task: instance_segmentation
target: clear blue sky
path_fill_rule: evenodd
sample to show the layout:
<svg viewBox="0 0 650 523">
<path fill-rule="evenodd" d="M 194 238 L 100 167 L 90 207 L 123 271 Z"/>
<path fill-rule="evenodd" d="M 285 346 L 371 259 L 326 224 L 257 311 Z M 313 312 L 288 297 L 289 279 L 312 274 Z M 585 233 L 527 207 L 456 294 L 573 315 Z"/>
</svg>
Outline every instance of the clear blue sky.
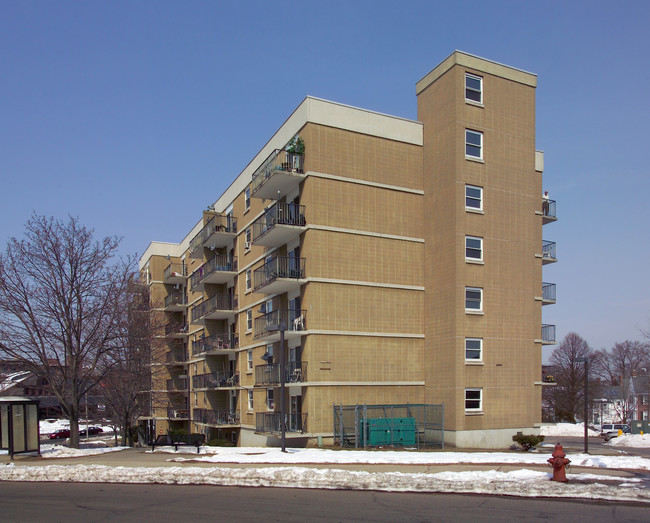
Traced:
<svg viewBox="0 0 650 523">
<path fill-rule="evenodd" d="M 558 305 L 544 307 L 544 322 L 558 324 L 558 338 L 576 330 L 595 348 L 609 347 L 616 341 L 640 338 L 639 327 L 650 327 L 650 232 L 648 145 L 649 97 L 650 2 L 554 1 L 451 2 L 417 1 L 160 1 L 0 1 L 0 179 L 2 183 L 0 214 L 0 245 L 21 232 L 31 212 L 62 217 L 72 213 L 99 235 L 123 235 L 122 253 L 141 253 L 151 240 L 179 241 L 200 218 L 200 211 L 215 201 L 307 94 L 402 117 L 416 119 L 415 83 L 456 48 L 538 74 L 537 105 L 537 147 L 546 153 L 544 184 L 557 204 L 559 222 L 545 226 L 544 238 L 558 242 L 558 263 L 544 268 L 544 280 L 557 283 Z"/>
</svg>

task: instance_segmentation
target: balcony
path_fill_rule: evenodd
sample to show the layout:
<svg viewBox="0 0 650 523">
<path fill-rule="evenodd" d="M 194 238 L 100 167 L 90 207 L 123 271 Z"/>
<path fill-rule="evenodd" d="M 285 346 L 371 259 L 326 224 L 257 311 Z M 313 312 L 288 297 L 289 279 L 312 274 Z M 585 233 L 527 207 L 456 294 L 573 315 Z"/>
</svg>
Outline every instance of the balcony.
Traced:
<svg viewBox="0 0 650 523">
<path fill-rule="evenodd" d="M 181 284 L 185 282 L 187 275 L 187 271 L 185 265 L 181 263 L 171 263 L 164 271 L 163 279 L 163 283 L 168 284 Z"/>
<path fill-rule="evenodd" d="M 292 153 L 282 150 L 275 150 L 269 156 L 253 174 L 252 178 L 251 195 L 258 198 L 269 199 L 277 199 L 281 198 L 298 186 L 305 177 L 304 172 L 304 154 Z"/>
<path fill-rule="evenodd" d="M 305 329 L 305 310 L 289 309 L 272 311 L 259 317 L 254 320 L 254 338 L 259 340 L 272 341 L 280 341 L 280 336 L 279 327 L 284 325 L 285 335 L 285 339 L 290 339 L 300 337 Z"/>
<path fill-rule="evenodd" d="M 555 304 L 556 302 L 556 284 L 550 283 L 546 283 L 542 282 L 542 305 Z"/>
<path fill-rule="evenodd" d="M 164 311 L 183 311 L 187 306 L 187 299 L 184 291 L 174 291 L 164 298 Z"/>
<path fill-rule="evenodd" d="M 165 337 L 172 338 L 181 339 L 186 338 L 189 334 L 189 326 L 177 322 L 173 322 L 165 325 Z"/>
<path fill-rule="evenodd" d="M 171 407 L 167 407 L 167 415 L 168 419 L 173 420 L 185 420 L 189 419 L 188 416 L 188 409 L 175 409 Z"/>
<path fill-rule="evenodd" d="M 216 294 L 191 309 L 191 319 L 192 323 L 200 323 L 204 324 L 206 320 L 215 320 L 231 318 L 235 313 L 238 301 L 236 296 L 229 294 Z"/>
<path fill-rule="evenodd" d="M 278 202 L 270 207 L 264 214 L 253 223 L 253 244 L 263 246 L 269 247 L 282 245 L 297 237 L 306 230 L 305 207 L 306 206 L 282 202 Z"/>
<path fill-rule="evenodd" d="M 229 351 L 236 351 L 238 347 L 238 337 L 231 333 L 226 333 L 222 334 L 216 334 L 201 338 L 192 342 L 192 357 L 198 357 L 204 355 L 221 354 L 226 353 Z"/>
<path fill-rule="evenodd" d="M 556 251 L 556 243 L 551 241 L 544 240 L 542 247 L 542 264 L 544 265 L 552 263 L 557 262 Z"/>
<path fill-rule="evenodd" d="M 552 200 L 544 201 L 543 199 L 542 206 L 542 214 L 543 218 L 542 221 L 544 225 L 557 221 L 556 210 L 556 201 Z"/>
<path fill-rule="evenodd" d="M 255 367 L 255 386 L 264 386 L 280 384 L 280 363 L 261 365 Z M 307 362 L 289 362 L 284 365 L 285 371 L 284 379 L 286 384 L 302 383 L 307 380 Z"/>
<path fill-rule="evenodd" d="M 183 349 L 173 349 L 166 353 L 165 362 L 168 365 L 184 365 L 188 360 L 186 351 Z"/>
<path fill-rule="evenodd" d="M 237 274 L 237 258 L 226 255 L 216 255 L 196 270 L 190 277 L 190 284 L 192 292 L 203 292 L 205 284 L 223 284 L 234 279 Z"/>
<path fill-rule="evenodd" d="M 194 238 L 190 242 L 189 249 L 191 258 L 201 258 L 203 255 L 202 248 L 205 247 L 212 249 L 225 246 L 236 237 L 237 225 L 236 219 L 229 215 L 215 214 Z"/>
<path fill-rule="evenodd" d="M 280 435 L 281 431 L 281 414 L 273 412 L 261 412 L 256 414 L 256 432 L 261 434 Z M 307 431 L 307 413 L 293 413 L 285 415 L 285 431 L 290 438 L 292 434 L 301 434 Z"/>
<path fill-rule="evenodd" d="M 239 412 L 235 410 L 229 411 L 219 411 L 204 409 L 193 409 L 193 422 L 209 425 L 221 426 L 228 425 L 239 425 L 240 421 Z"/>
<path fill-rule="evenodd" d="M 254 292 L 262 292 L 268 294 L 274 294 L 283 293 L 295 288 L 304 283 L 305 271 L 305 259 L 292 257 L 274 257 L 268 261 L 261 267 L 254 271 Z"/>
<path fill-rule="evenodd" d="M 178 378 L 172 379 L 167 380 L 166 384 L 167 388 L 167 391 L 172 392 L 187 392 L 187 382 L 186 378 Z"/>
<path fill-rule="evenodd" d="M 541 341 L 543 345 L 550 345 L 556 343 L 555 336 L 556 338 L 556 326 L 554 325 L 543 324 L 541 333 L 542 337 L 541 336 Z"/>
<path fill-rule="evenodd" d="M 196 375 L 192 377 L 193 390 L 202 389 L 226 389 L 238 386 L 239 382 L 239 372 L 214 372 L 211 373 Z"/>
</svg>

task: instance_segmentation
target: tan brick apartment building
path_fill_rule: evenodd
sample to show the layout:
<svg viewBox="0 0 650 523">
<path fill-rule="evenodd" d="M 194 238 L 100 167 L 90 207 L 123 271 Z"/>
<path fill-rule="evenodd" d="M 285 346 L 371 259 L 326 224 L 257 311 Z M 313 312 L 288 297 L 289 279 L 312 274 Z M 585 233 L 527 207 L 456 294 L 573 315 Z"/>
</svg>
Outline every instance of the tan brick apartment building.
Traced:
<svg viewBox="0 0 650 523">
<path fill-rule="evenodd" d="M 292 446 L 333 438 L 333 404 L 445 403 L 445 443 L 465 447 L 505 447 L 516 431 L 533 432 L 541 419 L 541 345 L 554 341 L 554 326 L 542 326 L 542 305 L 555 301 L 555 285 L 542 283 L 542 265 L 555 261 L 555 245 L 542 239 L 543 224 L 555 221 L 555 202 L 542 199 L 543 154 L 535 149 L 535 75 L 456 51 L 417 83 L 418 122 L 307 97 L 180 243 L 152 242 L 139 262 L 161 324 L 161 350 L 153 367 L 151 432 L 179 426 L 246 445 L 278 445 L 280 350 L 285 352 L 287 435 Z M 285 326 L 285 347 L 280 347 L 279 324 Z"/>
</svg>

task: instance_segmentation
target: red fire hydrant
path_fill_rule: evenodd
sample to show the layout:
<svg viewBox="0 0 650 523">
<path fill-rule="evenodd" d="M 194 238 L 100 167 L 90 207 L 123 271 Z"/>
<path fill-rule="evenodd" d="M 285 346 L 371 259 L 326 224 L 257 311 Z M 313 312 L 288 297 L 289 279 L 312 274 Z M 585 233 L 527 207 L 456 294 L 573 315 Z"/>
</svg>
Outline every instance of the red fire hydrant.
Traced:
<svg viewBox="0 0 650 523">
<path fill-rule="evenodd" d="M 567 482 L 568 480 L 565 473 L 565 466 L 569 464 L 570 460 L 565 457 L 566 455 L 562 447 L 559 443 L 555 445 L 555 448 L 552 454 L 552 457 L 547 460 L 549 464 L 553 467 L 553 476 L 551 479 L 552 481 Z"/>
</svg>

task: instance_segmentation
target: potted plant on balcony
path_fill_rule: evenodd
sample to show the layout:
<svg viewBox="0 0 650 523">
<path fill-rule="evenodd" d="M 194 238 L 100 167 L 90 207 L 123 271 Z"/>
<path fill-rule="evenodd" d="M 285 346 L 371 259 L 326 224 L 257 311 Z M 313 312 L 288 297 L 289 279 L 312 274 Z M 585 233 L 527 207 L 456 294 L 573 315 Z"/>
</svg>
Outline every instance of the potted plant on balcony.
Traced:
<svg viewBox="0 0 650 523">
<path fill-rule="evenodd" d="M 288 144 L 286 149 L 287 155 L 287 159 L 292 172 L 297 172 L 302 173 L 302 164 L 304 156 L 305 148 L 304 142 L 302 138 L 298 137 L 294 137 Z"/>
</svg>

